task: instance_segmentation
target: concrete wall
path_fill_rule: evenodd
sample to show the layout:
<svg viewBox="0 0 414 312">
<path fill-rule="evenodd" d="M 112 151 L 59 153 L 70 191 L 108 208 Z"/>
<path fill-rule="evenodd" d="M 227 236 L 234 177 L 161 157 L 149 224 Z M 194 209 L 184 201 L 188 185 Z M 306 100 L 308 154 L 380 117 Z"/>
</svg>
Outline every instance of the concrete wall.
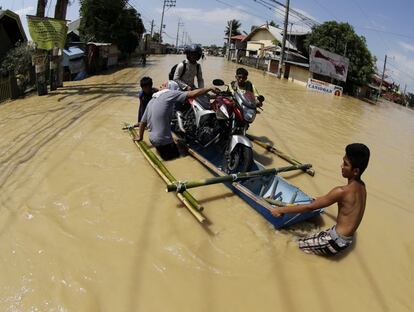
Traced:
<svg viewBox="0 0 414 312">
<path fill-rule="evenodd" d="M 291 64 L 290 67 L 289 77 L 288 79 L 293 82 L 300 83 L 298 84 L 306 85 L 308 80 L 311 76 L 311 73 L 310 73 L 308 68 L 305 68 L 297 66 Z"/>
</svg>

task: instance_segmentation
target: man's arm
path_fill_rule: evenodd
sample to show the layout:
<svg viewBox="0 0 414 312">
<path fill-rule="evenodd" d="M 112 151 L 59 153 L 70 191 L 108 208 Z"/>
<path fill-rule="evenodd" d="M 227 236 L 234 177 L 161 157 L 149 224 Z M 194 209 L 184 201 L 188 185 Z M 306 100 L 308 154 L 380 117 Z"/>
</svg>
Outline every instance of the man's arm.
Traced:
<svg viewBox="0 0 414 312">
<path fill-rule="evenodd" d="M 257 107 L 261 107 L 263 106 L 264 98 L 264 97 L 260 95 L 258 91 L 252 83 L 253 92 L 257 100 L 258 100 Z"/>
<path fill-rule="evenodd" d="M 211 91 L 215 93 L 219 93 L 220 91 L 221 90 L 215 87 L 208 87 L 206 88 L 202 88 L 189 91 L 186 92 L 188 98 L 193 98 L 202 95 Z"/>
<path fill-rule="evenodd" d="M 281 216 L 285 213 L 300 213 L 304 212 L 311 211 L 332 205 L 333 203 L 341 201 L 343 197 L 344 192 L 341 186 L 336 188 L 332 189 L 329 193 L 323 196 L 317 198 L 308 204 L 295 205 L 291 205 L 283 207 L 271 208 L 271 214 L 277 217 Z"/>
<path fill-rule="evenodd" d="M 191 88 L 179 77 L 181 77 L 184 69 L 184 65 L 183 62 L 180 62 L 177 66 L 175 71 L 173 80 L 178 84 L 181 90 L 187 90 L 189 87 L 191 91 Z"/>
<path fill-rule="evenodd" d="M 136 137 L 135 136 L 134 141 L 140 141 L 144 138 L 143 137 L 147 123 L 143 121 L 141 121 L 139 127 L 138 133 L 138 137 Z"/>
</svg>

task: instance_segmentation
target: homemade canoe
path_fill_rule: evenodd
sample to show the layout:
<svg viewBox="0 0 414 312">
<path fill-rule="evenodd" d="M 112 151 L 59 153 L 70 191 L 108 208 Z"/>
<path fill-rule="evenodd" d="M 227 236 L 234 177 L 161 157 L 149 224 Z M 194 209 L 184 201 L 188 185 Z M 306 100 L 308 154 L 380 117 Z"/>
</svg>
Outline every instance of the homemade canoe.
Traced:
<svg viewBox="0 0 414 312">
<path fill-rule="evenodd" d="M 285 214 L 281 217 L 275 217 L 271 214 L 269 209 L 273 207 L 267 200 L 272 200 L 279 205 L 288 204 L 301 204 L 310 202 L 312 198 L 297 187 L 289 183 L 283 178 L 277 175 L 272 174 L 248 179 L 243 181 L 224 184 L 260 214 L 269 222 L 277 228 L 282 228 L 305 220 L 320 214 L 324 210 L 321 209 L 310 212 L 295 214 Z M 211 171 L 215 176 L 222 176 L 227 175 L 221 169 L 223 151 L 216 146 L 211 146 L 204 148 L 194 144 L 187 147 L 189 154 L 199 161 Z M 256 161 L 250 171 L 266 169 L 263 165 Z"/>
</svg>

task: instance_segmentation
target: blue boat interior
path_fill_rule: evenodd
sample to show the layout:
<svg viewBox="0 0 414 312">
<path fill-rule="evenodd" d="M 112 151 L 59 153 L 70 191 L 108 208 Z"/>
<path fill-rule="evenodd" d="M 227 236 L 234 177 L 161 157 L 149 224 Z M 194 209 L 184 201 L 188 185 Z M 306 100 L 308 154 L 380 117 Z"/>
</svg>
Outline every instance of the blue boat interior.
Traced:
<svg viewBox="0 0 414 312">
<path fill-rule="evenodd" d="M 231 190 L 244 200 L 259 213 L 269 222 L 277 228 L 281 228 L 298 223 L 305 220 L 320 214 L 323 209 L 303 213 L 285 214 L 281 217 L 274 217 L 266 206 L 262 204 L 260 198 L 265 199 L 267 198 L 280 201 L 289 204 L 296 204 L 309 203 L 312 199 L 311 197 L 295 186 L 289 183 L 280 176 L 272 174 L 272 175 L 261 176 L 248 179 L 243 181 L 237 182 L 255 196 L 249 196 L 237 188 L 231 183 L 225 183 Z M 195 144 L 189 147 L 202 156 L 214 166 L 221 170 L 223 162 L 223 151 L 218 147 L 213 145 L 205 148 Z M 250 171 L 265 169 L 266 168 L 256 160 Z M 208 168 L 215 176 L 217 173 Z"/>
</svg>

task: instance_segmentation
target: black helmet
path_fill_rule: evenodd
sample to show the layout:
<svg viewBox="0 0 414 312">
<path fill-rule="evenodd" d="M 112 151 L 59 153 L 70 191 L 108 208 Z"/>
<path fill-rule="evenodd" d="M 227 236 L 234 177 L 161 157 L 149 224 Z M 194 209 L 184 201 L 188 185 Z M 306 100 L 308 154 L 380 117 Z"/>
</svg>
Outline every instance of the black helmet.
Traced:
<svg viewBox="0 0 414 312">
<path fill-rule="evenodd" d="M 199 56 L 200 58 L 202 55 L 202 47 L 201 49 L 200 45 L 193 44 L 185 47 L 184 53 L 187 55 L 191 53 L 197 53 Z"/>
</svg>

